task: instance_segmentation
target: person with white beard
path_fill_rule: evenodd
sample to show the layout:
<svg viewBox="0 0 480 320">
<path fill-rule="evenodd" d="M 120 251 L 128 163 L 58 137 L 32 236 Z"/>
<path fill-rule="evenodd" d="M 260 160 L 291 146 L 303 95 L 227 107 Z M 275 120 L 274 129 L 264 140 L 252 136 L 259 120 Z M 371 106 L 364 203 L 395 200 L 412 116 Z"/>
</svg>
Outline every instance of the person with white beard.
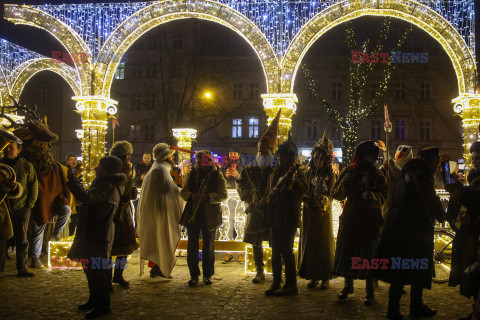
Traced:
<svg viewBox="0 0 480 320">
<path fill-rule="evenodd" d="M 143 181 L 138 207 L 138 232 L 140 244 L 140 255 L 142 259 L 146 259 L 151 261 L 155 264 L 150 273 L 151 277 L 158 276 L 169 278 L 176 261 L 175 250 L 179 241 L 181 236 L 179 222 L 183 207 L 183 200 L 181 199 L 179 189 L 174 182 L 170 174 L 171 168 L 174 164 L 173 156 L 175 152 L 167 143 L 158 143 L 153 150 L 153 154 L 155 161 L 152 167 L 146 175 Z"/>
</svg>

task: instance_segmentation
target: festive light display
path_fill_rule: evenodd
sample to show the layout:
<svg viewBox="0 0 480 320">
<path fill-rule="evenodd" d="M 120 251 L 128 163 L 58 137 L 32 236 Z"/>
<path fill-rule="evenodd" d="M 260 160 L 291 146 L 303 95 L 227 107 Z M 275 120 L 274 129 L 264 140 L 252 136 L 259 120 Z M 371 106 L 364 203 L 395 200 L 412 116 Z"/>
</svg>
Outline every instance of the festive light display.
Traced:
<svg viewBox="0 0 480 320">
<path fill-rule="evenodd" d="M 197 130 L 189 128 L 179 128 L 177 129 L 172 129 L 173 133 L 173 135 L 177 141 L 177 146 L 180 148 L 184 149 L 191 150 L 192 144 L 192 140 L 196 138 L 197 136 Z M 179 161 L 180 162 L 186 159 L 188 160 L 191 158 L 191 154 L 186 152 L 179 151 L 178 153 L 178 157 Z"/>
<path fill-rule="evenodd" d="M 474 0 L 433 1 L 429 0 L 342 1 L 338 0 L 323 1 L 299 0 L 290 1 L 278 0 L 167 0 L 150 2 L 92 4 L 94 3 L 32 6 L 5 4 L 5 18 L 11 22 L 33 26 L 47 30 L 60 41 L 71 55 L 76 53 L 87 54 L 87 63 L 75 61 L 78 78 L 71 77 L 80 87 L 82 96 L 94 95 L 108 98 L 115 69 L 123 54 L 132 43 L 153 27 L 176 19 L 197 18 L 222 24 L 242 36 L 252 47 L 258 56 L 264 69 L 268 94 L 292 95 L 281 104 L 278 98 L 266 98 L 264 103 L 267 114 L 271 120 L 273 110 L 286 104 L 281 125 L 281 142 L 285 139 L 286 133 L 291 126 L 291 117 L 295 112 L 291 105 L 297 102 L 293 93 L 294 81 L 304 56 L 313 43 L 327 31 L 344 22 L 364 16 L 387 16 L 404 20 L 424 30 L 440 43 L 452 61 L 458 80 L 459 100 L 476 99 L 480 96 L 468 99 L 466 94 L 473 94 L 476 75 L 475 57 Z M 90 131 L 85 130 L 83 145 L 91 140 Z M 471 121 L 467 115 L 463 116 L 465 125 Z M 470 143 L 467 136 L 465 142 L 466 146 Z M 104 139 L 103 132 L 97 138 Z M 86 118 L 89 125 L 93 120 Z M 348 132 L 348 139 L 354 139 Z M 98 145 L 105 144 L 103 139 Z"/>
<path fill-rule="evenodd" d="M 106 154 L 105 145 L 105 137 L 107 126 L 107 114 L 116 114 L 117 110 L 116 105 L 117 101 L 101 96 L 75 96 L 71 99 L 77 101 L 76 107 L 77 111 L 82 117 L 82 127 L 83 133 L 82 146 L 83 166 L 84 164 L 83 184 L 87 189 L 95 177 L 95 170 L 100 160 Z"/>
<path fill-rule="evenodd" d="M 70 237 L 66 238 L 61 241 L 50 241 L 48 244 L 48 267 L 52 269 L 60 269 L 64 270 L 69 269 L 82 269 L 82 263 L 70 260 L 67 256 L 73 242 L 73 236 Z"/>
<path fill-rule="evenodd" d="M 264 108 L 267 114 L 268 118 L 268 126 L 275 117 L 280 109 L 282 110 L 280 119 L 279 124 L 278 141 L 278 145 L 287 140 L 288 136 L 288 132 L 290 131 L 292 124 L 292 117 L 296 111 L 296 104 L 298 100 L 295 94 L 264 94 L 262 96 Z"/>
</svg>

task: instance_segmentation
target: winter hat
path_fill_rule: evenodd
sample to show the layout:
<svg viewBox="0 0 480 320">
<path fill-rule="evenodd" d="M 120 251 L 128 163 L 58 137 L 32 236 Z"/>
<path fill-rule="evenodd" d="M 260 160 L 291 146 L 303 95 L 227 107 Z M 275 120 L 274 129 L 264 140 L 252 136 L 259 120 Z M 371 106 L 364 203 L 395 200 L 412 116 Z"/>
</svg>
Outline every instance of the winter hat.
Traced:
<svg viewBox="0 0 480 320">
<path fill-rule="evenodd" d="M 354 158 L 353 162 L 363 160 L 364 156 L 369 155 L 375 158 L 378 158 L 379 154 L 379 147 L 373 141 L 369 140 L 368 141 L 364 141 L 359 144 L 356 149 Z"/>
<path fill-rule="evenodd" d="M 401 168 L 410 160 L 413 158 L 413 154 L 412 147 L 407 145 L 400 145 L 397 149 L 395 156 L 395 163 Z"/>
<path fill-rule="evenodd" d="M 277 155 L 281 153 L 292 157 L 296 160 L 298 155 L 298 149 L 292 137 L 291 132 L 290 130 L 288 134 L 288 139 L 279 146 L 277 151 L 276 154 Z"/>
<path fill-rule="evenodd" d="M 103 167 L 108 173 L 113 174 L 122 173 L 122 162 L 118 157 L 114 156 L 107 156 L 102 158 L 101 158 L 99 162 L 99 166 Z"/>
<path fill-rule="evenodd" d="M 265 156 L 273 155 L 277 142 L 278 131 L 279 127 L 279 123 L 281 112 L 281 108 L 277 114 L 259 140 L 258 145 L 258 155 Z"/>
<path fill-rule="evenodd" d="M 437 147 L 427 147 L 418 151 L 417 155 L 420 157 L 422 157 L 424 159 L 431 159 L 436 157 L 439 156 L 439 148 Z"/>
<path fill-rule="evenodd" d="M 169 144 L 163 143 L 158 143 L 153 149 L 153 153 L 154 159 L 158 162 L 164 161 L 166 159 L 175 153 L 176 150 L 171 148 Z"/>
<path fill-rule="evenodd" d="M 470 147 L 470 153 L 477 152 L 477 153 L 480 152 L 480 141 L 476 141 L 472 143 Z"/>
<path fill-rule="evenodd" d="M 127 141 L 119 141 L 114 143 L 109 152 L 110 157 L 111 156 L 115 156 L 119 158 L 121 158 L 127 155 L 128 154 L 132 154 L 133 152 L 133 148 L 131 144 Z"/>
<path fill-rule="evenodd" d="M 0 151 L 2 150 L 11 143 L 15 142 L 19 144 L 22 144 L 22 141 L 17 137 L 13 134 L 5 130 L 0 128 Z"/>
</svg>

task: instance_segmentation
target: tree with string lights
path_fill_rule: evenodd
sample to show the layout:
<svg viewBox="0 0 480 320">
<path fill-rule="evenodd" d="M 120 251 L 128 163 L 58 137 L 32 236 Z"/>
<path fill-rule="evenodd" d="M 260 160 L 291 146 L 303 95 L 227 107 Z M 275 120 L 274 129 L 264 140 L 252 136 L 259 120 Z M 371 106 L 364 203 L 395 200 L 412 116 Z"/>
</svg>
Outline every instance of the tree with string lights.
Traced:
<svg viewBox="0 0 480 320">
<path fill-rule="evenodd" d="M 372 95 L 368 92 L 366 84 L 372 81 L 372 77 L 378 73 L 374 68 L 380 64 L 374 63 L 373 59 L 385 59 L 380 55 L 374 55 L 378 58 L 371 58 L 364 53 L 378 53 L 385 52 L 387 39 L 391 36 L 390 29 L 392 19 L 387 18 L 383 20 L 377 39 L 373 42 L 369 36 L 364 42 L 359 45 L 357 41 L 358 32 L 352 22 L 349 21 L 345 31 L 347 43 L 350 52 L 354 52 L 358 50 L 362 53 L 358 59 L 359 63 L 355 63 L 350 55 L 347 57 L 349 66 L 348 83 L 349 90 L 346 105 L 337 108 L 321 94 L 321 88 L 310 72 L 309 67 L 305 64 L 302 65 L 302 71 L 313 99 L 327 116 L 331 124 L 342 131 L 342 148 L 343 158 L 346 163 L 350 162 L 353 158 L 357 141 L 359 125 L 362 120 L 372 115 L 379 107 L 383 106 L 383 100 L 388 88 L 391 76 L 397 65 L 393 63 L 390 58 L 379 65 L 383 65 L 381 79 L 377 91 Z M 391 51 L 398 51 L 406 39 L 407 35 L 411 32 L 412 26 L 403 32 Z"/>
</svg>

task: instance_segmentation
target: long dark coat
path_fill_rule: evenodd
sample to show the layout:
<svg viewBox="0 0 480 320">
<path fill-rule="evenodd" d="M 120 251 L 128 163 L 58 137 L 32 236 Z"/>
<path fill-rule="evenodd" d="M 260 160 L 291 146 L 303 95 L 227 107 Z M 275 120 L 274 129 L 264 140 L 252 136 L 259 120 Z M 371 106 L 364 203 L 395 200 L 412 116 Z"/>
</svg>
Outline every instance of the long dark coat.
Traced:
<svg viewBox="0 0 480 320">
<path fill-rule="evenodd" d="M 227 200 L 228 196 L 226 184 L 226 181 L 220 169 L 215 167 L 213 170 L 208 173 L 202 173 L 197 163 L 188 176 L 180 193 L 181 197 L 187 202 L 186 206 L 193 204 L 193 199 L 192 195 L 198 193 L 203 179 L 206 179 L 206 192 L 208 196 L 208 200 L 201 204 L 195 218 L 194 223 L 201 226 L 205 224 L 209 230 L 214 230 L 220 226 L 222 222 L 222 214 L 221 203 Z"/>
<path fill-rule="evenodd" d="M 452 286 L 461 285 L 463 274 L 465 269 L 476 261 L 476 254 L 479 247 L 478 243 L 478 239 L 480 235 L 480 228 L 478 220 L 474 217 L 479 216 L 480 212 L 467 208 L 466 215 L 470 216 L 472 222 L 468 225 L 462 224 L 456 233 L 452 245 L 452 255 L 451 270 L 449 280 L 449 285 Z M 447 221 L 456 221 L 461 205 L 453 195 L 450 199 L 447 214 Z M 480 170 L 472 170 L 468 176 L 469 188 L 480 191 Z"/>
<path fill-rule="evenodd" d="M 376 243 L 379 234 L 379 230 L 383 223 L 383 219 L 381 213 L 381 208 L 387 197 L 387 186 L 382 172 L 370 163 L 361 161 L 356 165 L 352 164 L 343 169 L 332 190 L 332 197 L 337 200 L 342 201 L 346 199 L 343 211 L 339 219 L 339 226 L 333 273 L 335 275 L 357 279 L 366 279 L 368 270 L 364 269 L 352 269 L 352 257 L 359 257 L 365 259 L 369 259 L 373 258 Z M 349 174 L 351 180 L 346 178 Z"/>
<path fill-rule="evenodd" d="M 264 225 L 263 220 L 264 216 L 263 211 L 257 209 L 254 204 L 259 203 L 268 194 L 268 181 L 269 177 L 273 171 L 273 167 L 269 166 L 248 166 L 243 169 L 239 177 L 236 181 L 236 185 L 239 196 L 241 200 L 246 202 L 248 210 L 246 212 L 246 218 L 244 242 L 254 245 L 261 245 L 262 241 L 269 241 L 269 229 Z"/>
<path fill-rule="evenodd" d="M 331 191 L 335 182 L 335 174 L 331 171 L 327 173 L 318 175 L 314 185 L 312 183 L 315 177 L 315 173 L 313 169 L 308 169 L 306 174 L 308 185 L 307 200 L 304 204 L 299 254 L 299 276 L 308 280 L 325 280 L 330 279 L 334 263 L 335 249 L 335 240 L 333 230 L 332 203 Z M 320 192 L 316 193 L 315 187 L 322 188 Z M 322 205 L 326 202 L 326 208 Z"/>
<path fill-rule="evenodd" d="M 99 258 L 106 259 L 110 258 L 111 249 L 113 244 L 114 230 L 113 217 L 119 205 L 121 197 L 124 191 L 126 178 L 125 174 L 108 174 L 95 179 L 88 190 L 84 190 L 79 179 L 71 179 L 66 183 L 69 189 L 78 201 L 82 203 L 78 216 L 77 230 L 75 236 L 68 258 L 73 259 L 84 259 Z"/>
<path fill-rule="evenodd" d="M 406 163 L 402 170 L 402 174 L 396 185 L 391 207 L 376 255 L 380 259 L 390 259 L 388 269 L 379 269 L 372 272 L 375 277 L 386 282 L 399 282 L 403 284 L 417 283 L 428 289 L 431 288 L 431 283 L 434 272 L 433 254 L 434 250 L 434 220 L 443 221 L 446 216 L 441 202 L 435 191 L 434 184 L 434 175 L 425 161 L 420 158 L 415 158 Z M 428 262 L 428 266 L 411 268 L 392 269 L 391 257 L 398 257 L 402 259 L 423 259 Z"/>
<path fill-rule="evenodd" d="M 114 216 L 115 232 L 113 246 L 111 252 L 112 256 L 127 256 L 131 254 L 140 247 L 136 239 L 137 237 L 133 220 L 133 209 L 131 201 L 137 199 L 137 190 L 133 182 L 132 175 L 132 171 L 130 170 L 127 175 L 127 179 L 125 185 L 125 190 L 117 210 Z"/>
</svg>

